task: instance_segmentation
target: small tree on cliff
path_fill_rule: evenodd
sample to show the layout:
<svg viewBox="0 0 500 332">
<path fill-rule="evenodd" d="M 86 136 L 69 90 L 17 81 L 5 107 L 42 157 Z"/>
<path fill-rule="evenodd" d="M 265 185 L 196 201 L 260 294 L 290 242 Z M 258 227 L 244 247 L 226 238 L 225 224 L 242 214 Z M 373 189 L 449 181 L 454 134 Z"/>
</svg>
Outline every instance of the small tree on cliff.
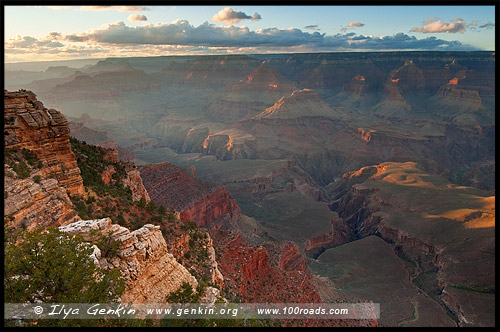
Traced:
<svg viewBox="0 0 500 332">
<path fill-rule="evenodd" d="M 93 251 L 91 245 L 84 242 L 80 236 L 71 236 L 54 228 L 50 228 L 45 231 L 19 231 L 5 240 L 5 261 L 4 280 L 5 302 L 10 303 L 22 303 L 38 301 L 53 303 L 103 303 L 115 301 L 119 299 L 124 289 L 124 283 L 120 276 L 120 270 L 105 271 L 98 268 L 90 257 Z"/>
</svg>

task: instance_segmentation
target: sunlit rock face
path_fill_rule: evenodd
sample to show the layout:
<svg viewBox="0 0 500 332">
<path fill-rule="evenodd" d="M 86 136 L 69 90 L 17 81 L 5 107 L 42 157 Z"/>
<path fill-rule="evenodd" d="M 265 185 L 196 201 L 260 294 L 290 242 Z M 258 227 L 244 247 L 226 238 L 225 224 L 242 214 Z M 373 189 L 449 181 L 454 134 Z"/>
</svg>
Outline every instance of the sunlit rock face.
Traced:
<svg viewBox="0 0 500 332">
<path fill-rule="evenodd" d="M 109 218 L 93 220 L 83 220 L 60 227 L 60 230 L 72 235 L 78 234 L 91 243 L 97 240 L 97 235 L 109 235 L 112 242 L 119 242 L 120 246 L 117 256 L 111 258 L 101 257 L 98 251 L 94 251 L 95 260 L 98 266 L 106 270 L 118 268 L 125 282 L 126 288 L 120 299 L 126 303 L 165 303 L 168 295 L 181 287 L 184 282 L 190 283 L 194 290 L 198 284 L 197 280 L 193 277 L 183 265 L 179 264 L 172 254 L 168 252 L 166 243 L 158 226 L 148 224 L 132 232 L 128 229 L 112 223 Z"/>
<path fill-rule="evenodd" d="M 4 130 L 5 148 L 20 149 L 24 148 L 34 152 L 44 165 L 41 174 L 44 178 L 50 175 L 56 177 L 59 183 L 72 195 L 81 195 L 85 192 L 76 159 L 70 148 L 68 123 L 61 113 L 53 109 L 46 109 L 41 102 L 36 99 L 36 95 L 31 92 L 10 92 L 4 90 L 4 115 L 5 125 Z"/>
<path fill-rule="evenodd" d="M 24 149 L 30 151 L 37 159 L 31 169 L 31 174 L 26 178 L 20 178 L 12 168 L 14 164 L 4 164 L 5 173 L 4 182 L 5 191 L 4 200 L 4 215 L 12 219 L 11 226 L 31 229 L 43 227 L 64 225 L 79 218 L 72 204 L 68 195 L 85 194 L 83 183 L 75 157 L 71 149 L 69 139 L 69 128 L 66 120 L 62 114 L 53 109 L 47 110 L 31 91 L 10 92 L 4 90 L 4 97 L 4 141 L 6 151 L 20 151 Z"/>
</svg>

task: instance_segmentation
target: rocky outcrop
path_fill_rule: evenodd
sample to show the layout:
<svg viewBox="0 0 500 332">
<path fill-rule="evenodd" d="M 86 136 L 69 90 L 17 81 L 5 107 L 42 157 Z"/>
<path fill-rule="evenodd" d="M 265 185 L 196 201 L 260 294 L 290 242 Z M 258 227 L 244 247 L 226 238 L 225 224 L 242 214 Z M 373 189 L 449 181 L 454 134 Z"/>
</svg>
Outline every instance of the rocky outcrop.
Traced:
<svg viewBox="0 0 500 332">
<path fill-rule="evenodd" d="M 116 172 L 115 168 L 113 166 L 109 165 L 110 166 L 107 166 L 101 174 L 102 182 L 103 180 L 104 184 L 109 185 L 111 182 L 113 174 L 117 173 Z"/>
<path fill-rule="evenodd" d="M 34 152 L 39 160 L 43 161 L 43 167 L 39 174 L 44 178 L 51 176 L 56 178 L 61 186 L 65 188 L 70 195 L 84 195 L 85 192 L 76 159 L 70 147 L 68 122 L 61 113 L 53 109 L 46 109 L 41 102 L 36 99 L 36 95 L 30 91 L 24 92 L 10 92 L 4 90 L 4 116 L 5 124 L 4 128 L 5 148 L 20 149 L 24 148 Z"/>
<path fill-rule="evenodd" d="M 165 303 L 168 295 L 181 287 L 184 282 L 190 283 L 195 290 L 199 282 L 168 252 L 166 243 L 158 226 L 148 224 L 132 232 L 126 228 L 111 223 L 109 217 L 104 219 L 79 221 L 60 227 L 60 230 L 72 235 L 77 234 L 82 236 L 84 240 L 92 243 L 96 241 L 98 235 L 110 236 L 111 241 L 121 243 L 116 257 L 100 257 L 99 251 L 95 250 L 94 254 L 99 266 L 105 270 L 119 268 L 126 287 L 121 299 L 124 303 Z"/>
<path fill-rule="evenodd" d="M 152 200 L 156 204 L 171 208 L 179 212 L 180 219 L 184 221 L 194 221 L 200 226 L 207 225 L 220 217 L 237 218 L 241 212 L 236 202 L 227 192 L 226 188 L 202 182 L 191 177 L 183 170 L 169 163 L 166 162 L 142 167 L 139 171 L 144 183 L 144 185 Z"/>
<path fill-rule="evenodd" d="M 150 197 L 143 183 L 140 173 L 137 168 L 134 164 L 129 164 L 126 170 L 127 177 L 124 179 L 123 184 L 124 186 L 129 188 L 132 192 L 132 201 L 139 201 L 143 198 L 147 204 L 151 201 Z"/>
<path fill-rule="evenodd" d="M 209 273 L 210 271 L 209 281 L 211 284 L 216 285 L 220 288 L 218 289 L 223 289 L 224 283 L 224 278 L 221 272 L 218 267 L 218 262 L 217 264 L 215 249 L 213 245 L 213 241 L 208 234 L 208 242 L 206 246 L 206 247 L 208 254 L 208 260 L 207 264 L 209 265 Z"/>
<path fill-rule="evenodd" d="M 21 179 L 14 179 L 7 176 L 4 179 L 4 216 L 12 220 L 11 225 L 17 228 L 24 228 L 30 230 L 37 228 L 43 229 L 52 226 L 60 226 L 80 219 L 71 202 L 67 194 L 67 190 L 59 184 L 57 180 L 53 178 L 41 179 L 38 183 L 34 182 L 33 178 Z M 11 172 L 7 164 L 5 167 L 6 173 Z"/>
</svg>

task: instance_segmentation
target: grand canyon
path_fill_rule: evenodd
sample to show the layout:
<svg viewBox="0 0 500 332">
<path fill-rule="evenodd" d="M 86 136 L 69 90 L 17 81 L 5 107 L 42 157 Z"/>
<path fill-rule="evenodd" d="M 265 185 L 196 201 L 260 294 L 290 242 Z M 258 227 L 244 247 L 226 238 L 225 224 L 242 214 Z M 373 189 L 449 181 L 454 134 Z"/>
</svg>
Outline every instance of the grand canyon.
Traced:
<svg viewBox="0 0 500 332">
<path fill-rule="evenodd" d="M 187 285 L 199 291 L 199 303 L 380 303 L 380 318 L 367 320 L 282 320 L 272 323 L 282 326 L 437 326 L 495 326 L 495 51 L 374 51 L 370 52 L 338 52 L 130 57 L 6 64 L 4 99 L 4 213 L 6 225 L 15 229 L 33 230 L 54 227 L 69 235 L 78 234 L 95 248 L 91 259 L 103 270 L 119 269 L 125 285 L 121 301 L 138 303 L 167 303 L 167 296 Z M 106 256 L 94 232 L 108 234 L 119 249 L 115 257 Z"/>
</svg>

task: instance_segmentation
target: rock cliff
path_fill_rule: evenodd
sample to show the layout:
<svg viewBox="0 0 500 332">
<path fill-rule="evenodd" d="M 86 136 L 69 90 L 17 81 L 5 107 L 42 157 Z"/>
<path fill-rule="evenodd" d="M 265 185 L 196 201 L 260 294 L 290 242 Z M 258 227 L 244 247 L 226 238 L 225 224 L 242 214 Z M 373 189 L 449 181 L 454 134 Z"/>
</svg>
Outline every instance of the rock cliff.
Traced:
<svg viewBox="0 0 500 332">
<path fill-rule="evenodd" d="M 46 109 L 41 102 L 36 99 L 36 95 L 30 91 L 24 92 L 9 92 L 4 89 L 4 117 L 5 123 L 4 130 L 5 148 L 18 149 L 26 149 L 35 153 L 38 159 L 42 161 L 44 167 L 39 171 L 42 177 L 54 176 L 70 195 L 84 195 L 83 183 L 75 156 L 71 150 L 69 139 L 69 130 L 68 123 L 61 113 L 53 109 Z"/>
<path fill-rule="evenodd" d="M 139 201 L 143 198 L 147 205 L 151 200 L 147 191 L 143 184 L 143 181 L 141 177 L 140 173 L 137 168 L 134 164 L 129 164 L 126 170 L 127 177 L 124 179 L 123 184 L 124 186 L 129 188 L 132 192 L 132 201 Z"/>
<path fill-rule="evenodd" d="M 38 227 L 45 228 L 51 226 L 57 226 L 66 224 L 81 219 L 73 209 L 73 205 L 68 197 L 66 189 L 60 185 L 56 179 L 50 178 L 40 180 L 39 183 L 34 182 L 33 178 L 21 179 L 13 179 L 6 175 L 4 182 L 4 213 L 5 217 L 12 220 L 12 225 L 17 228 L 20 227 L 30 230 Z M 10 172 L 9 167 L 6 165 L 6 173 Z"/>
<path fill-rule="evenodd" d="M 132 232 L 126 228 L 111 223 L 109 218 L 94 220 L 83 220 L 60 227 L 60 230 L 72 234 L 78 234 L 91 243 L 95 242 L 97 238 L 93 230 L 98 234 L 110 236 L 111 242 L 120 242 L 119 250 L 116 257 L 101 257 L 100 248 L 94 251 L 94 256 L 99 266 L 104 269 L 110 269 L 119 268 L 125 281 L 126 287 L 121 299 L 125 303 L 165 303 L 168 295 L 181 287 L 184 282 L 190 283 L 195 290 L 198 284 L 197 280 L 168 252 L 166 243 L 158 226 L 148 224 Z"/>
</svg>

